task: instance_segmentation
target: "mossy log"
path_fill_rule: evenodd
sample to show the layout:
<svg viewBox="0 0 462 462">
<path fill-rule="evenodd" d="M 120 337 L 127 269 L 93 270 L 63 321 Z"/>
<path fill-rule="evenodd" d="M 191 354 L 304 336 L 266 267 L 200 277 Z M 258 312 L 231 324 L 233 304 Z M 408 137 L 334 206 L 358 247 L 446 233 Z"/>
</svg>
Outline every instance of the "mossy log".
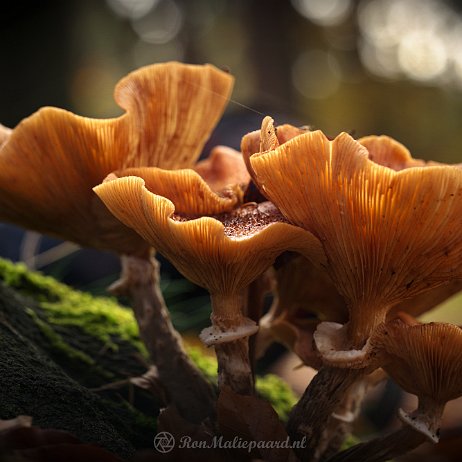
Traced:
<svg viewBox="0 0 462 462">
<path fill-rule="evenodd" d="M 130 309 L 119 304 L 115 299 L 92 296 L 72 289 L 51 278 L 27 270 L 24 265 L 16 264 L 0 259 L 0 419 L 9 419 L 21 414 L 33 416 L 34 425 L 65 430 L 72 433 L 84 442 L 96 443 L 124 457 L 141 448 L 151 448 L 156 429 L 156 420 L 162 401 L 146 391 L 132 385 L 128 379 L 144 374 L 149 366 L 144 348 L 139 339 L 136 325 Z M 288 387 L 277 377 L 269 375 L 257 380 L 257 388 L 262 396 L 270 400 L 281 418 L 285 419 L 296 398 Z M 192 359 L 213 383 L 216 379 L 216 361 L 196 348 L 188 349 Z"/>
</svg>

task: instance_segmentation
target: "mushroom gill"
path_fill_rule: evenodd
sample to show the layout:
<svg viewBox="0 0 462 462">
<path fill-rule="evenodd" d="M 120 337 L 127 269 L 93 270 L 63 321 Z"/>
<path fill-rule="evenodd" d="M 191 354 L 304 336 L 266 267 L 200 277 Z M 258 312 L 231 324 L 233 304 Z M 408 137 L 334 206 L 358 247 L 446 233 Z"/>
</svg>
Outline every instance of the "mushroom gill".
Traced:
<svg viewBox="0 0 462 462">
<path fill-rule="evenodd" d="M 375 332 L 371 340 L 371 344 L 376 353 L 380 355 L 383 367 L 396 382 L 407 392 L 417 395 L 419 400 L 418 410 L 409 415 L 400 410 L 400 417 L 404 422 L 423 434 L 434 443 L 438 441 L 440 421 L 446 403 L 462 395 L 462 329 L 452 324 L 440 323 L 434 323 L 422 324 L 413 322 L 407 323 L 401 318 L 382 324 Z"/>
<path fill-rule="evenodd" d="M 418 396 L 418 408 L 409 414 L 400 409 L 399 416 L 404 425 L 390 433 L 359 444 L 341 452 L 329 459 L 333 462 L 345 462 L 363 460 L 374 462 L 383 462 L 399 456 L 428 441 L 435 443 L 439 441 L 439 427 L 446 402 L 462 395 L 462 329 L 451 324 L 439 323 L 420 324 L 407 316 L 379 325 L 372 337 L 371 342 L 375 357 L 384 364 L 384 368 L 403 389 Z"/>
<path fill-rule="evenodd" d="M 462 276 L 462 236 L 458 231 L 462 223 L 462 170 L 453 166 L 432 166 L 408 168 L 397 171 L 371 161 L 367 149 L 344 132 L 331 141 L 319 130 L 303 133 L 272 149 L 254 154 L 250 158 L 252 178 L 265 196 L 277 206 L 289 222 L 313 233 L 322 243 L 328 262 L 326 268 L 334 284 L 345 299 L 349 309 L 349 321 L 343 326 L 338 323 L 320 323 L 314 336 L 325 365 L 315 377 L 292 412 L 288 424 L 289 433 L 293 439 L 308 437 L 303 457 L 313 457 L 332 414 L 349 388 L 378 365 L 370 361 L 368 340 L 374 329 L 384 321 L 391 307 L 406 299 Z M 271 119 L 266 118 L 261 129 L 262 147 L 272 143 Z"/>
<path fill-rule="evenodd" d="M 191 167 L 197 159 L 227 103 L 233 82 L 232 76 L 212 66 L 187 65 L 172 62 L 144 67 L 128 75 L 116 85 L 115 100 L 126 112 L 118 118 L 101 120 L 82 117 L 61 109 L 46 107 L 25 119 L 6 137 L 0 148 L 0 219 L 76 242 L 82 245 L 112 250 L 122 253 L 144 253 L 146 245 L 134 232 L 123 226 L 109 214 L 91 190 L 113 171 L 128 167 L 153 166 L 169 169 Z"/>
<path fill-rule="evenodd" d="M 310 231 L 321 240 L 329 262 L 328 271 L 334 283 L 349 305 L 350 317 L 344 337 L 344 350 L 362 348 L 374 328 L 383 321 L 391 306 L 445 282 L 462 276 L 462 236 L 457 232 L 462 222 L 462 173 L 457 167 L 437 166 L 421 168 L 408 168 L 398 172 L 368 160 L 367 149 L 344 133 L 331 142 L 319 131 L 301 134 L 273 150 L 253 155 L 250 159 L 254 173 L 254 179 L 267 197 L 274 202 L 289 221 Z"/>
</svg>

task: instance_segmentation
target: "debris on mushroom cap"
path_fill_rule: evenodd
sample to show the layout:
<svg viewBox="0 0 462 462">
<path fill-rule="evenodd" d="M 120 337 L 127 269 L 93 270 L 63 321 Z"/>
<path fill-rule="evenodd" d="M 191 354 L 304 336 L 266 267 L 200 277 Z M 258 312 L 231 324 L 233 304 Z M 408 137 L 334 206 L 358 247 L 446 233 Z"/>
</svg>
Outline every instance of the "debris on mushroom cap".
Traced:
<svg viewBox="0 0 462 462">
<path fill-rule="evenodd" d="M 136 177 L 127 177 L 104 183 L 93 189 L 114 215 L 125 224 L 132 227 L 148 242 L 167 258 L 189 279 L 201 286 L 207 288 L 211 294 L 234 294 L 244 288 L 272 264 L 277 255 L 286 250 L 300 251 L 309 255 L 316 261 L 323 262 L 324 256 L 320 242 L 310 233 L 302 229 L 283 222 L 268 223 L 258 232 L 249 237 L 231 238 L 224 233 L 224 224 L 214 218 L 207 216 L 191 220 L 174 219 L 175 208 L 170 200 L 152 193 L 146 189 L 144 179 Z M 197 199 L 199 204 L 203 200 L 199 195 Z"/>
<path fill-rule="evenodd" d="M 399 318 L 381 325 L 376 330 L 370 341 L 371 345 L 381 356 L 384 362 L 383 367 L 389 374 L 403 389 L 420 397 L 426 397 L 437 403 L 445 403 L 462 395 L 462 329 L 454 325 L 445 323 L 433 323 L 408 325 Z"/>
<path fill-rule="evenodd" d="M 331 142 L 319 131 L 303 133 L 272 151 L 252 155 L 250 159 L 254 179 L 264 193 L 281 211 L 289 221 L 310 231 L 322 241 L 329 263 L 328 270 L 339 291 L 346 299 L 350 307 L 350 326 L 354 344 L 361 348 L 374 326 L 382 322 L 389 307 L 446 281 L 462 276 L 462 236 L 459 232 L 462 214 L 462 171 L 455 167 L 445 166 L 406 169 L 398 172 L 370 161 L 367 149 L 344 132 Z"/>
<path fill-rule="evenodd" d="M 197 173 L 193 169 L 171 170 L 165 170 L 154 167 L 141 167 L 121 170 L 109 175 L 104 181 L 111 181 L 120 177 L 137 176 L 144 179 L 146 188 L 153 193 L 162 196 L 166 197 L 174 204 L 176 213 L 196 217 L 204 215 L 217 214 L 230 211 L 236 206 L 240 204 L 241 196 L 234 188 L 228 188 L 225 192 L 225 197 L 221 191 L 215 193 L 206 181 Z"/>
<path fill-rule="evenodd" d="M 225 107 L 233 84 L 233 77 L 210 65 L 198 66 L 171 62 L 144 67 L 130 74 L 120 81 L 115 90 L 115 100 L 127 112 L 118 118 L 102 120 L 81 117 L 57 108 L 44 108 L 23 121 L 14 129 L 0 149 L 0 219 L 42 232 L 55 235 L 86 245 L 129 253 L 145 245 L 138 236 L 115 220 L 90 189 L 101 182 L 110 172 L 128 167 L 155 166 L 169 169 L 190 167 L 197 159 L 204 145 Z"/>
<path fill-rule="evenodd" d="M 241 153 L 231 148 L 224 146 L 218 146 L 213 148 L 209 156 L 205 159 L 199 162 L 194 166 L 194 170 L 204 179 L 213 191 L 220 192 L 231 186 L 238 185 L 244 191 L 251 180 Z"/>
<path fill-rule="evenodd" d="M 307 128 L 300 128 L 287 124 L 276 127 L 272 126 L 273 121 L 270 117 L 266 118 L 267 127 L 263 130 L 258 130 L 247 134 L 242 138 L 241 145 L 241 149 L 244 161 L 248 171 L 253 177 L 252 168 L 250 162 L 250 156 L 268 149 L 272 146 L 276 147 L 301 134 L 307 131 Z M 253 200 L 259 202 L 268 200 L 256 186 L 252 180 L 251 180 L 245 193 L 245 197 L 249 200 Z M 266 134 L 263 137 L 262 133 Z"/>
<path fill-rule="evenodd" d="M 312 347 L 313 334 L 320 321 L 326 321 L 346 322 L 348 318 L 348 312 L 345 302 L 336 290 L 326 272 L 312 264 L 309 260 L 300 255 L 291 255 L 274 270 L 275 283 L 275 298 L 272 306 L 268 312 L 260 321 L 260 328 L 257 338 L 257 355 L 261 356 L 272 341 L 278 341 L 296 353 L 305 364 L 318 369 L 320 365 L 319 357 Z M 278 258 L 278 264 L 284 255 Z"/>
<path fill-rule="evenodd" d="M 246 204 L 229 212 L 211 216 L 222 223 L 224 234 L 231 239 L 238 239 L 252 236 L 263 230 L 270 225 L 274 223 L 287 223 L 287 221 L 276 207 L 271 203 L 267 201 L 259 204 L 253 203 Z"/>
<path fill-rule="evenodd" d="M 264 120 L 264 127 L 262 124 L 262 129 L 251 132 L 247 134 L 242 138 L 241 147 L 243 158 L 249 172 L 251 172 L 250 156 L 254 154 L 276 148 L 280 145 L 301 134 L 305 133 L 308 129 L 304 127 L 300 128 L 289 124 L 284 124 L 276 127 L 272 124 L 274 123 L 273 118 L 267 117 Z"/>
</svg>

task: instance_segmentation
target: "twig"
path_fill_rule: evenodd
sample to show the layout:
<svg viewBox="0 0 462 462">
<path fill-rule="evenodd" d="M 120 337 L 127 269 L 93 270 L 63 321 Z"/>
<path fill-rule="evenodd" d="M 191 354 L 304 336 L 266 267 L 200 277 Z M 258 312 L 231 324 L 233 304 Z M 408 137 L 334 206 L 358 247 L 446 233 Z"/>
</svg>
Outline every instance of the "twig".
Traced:
<svg viewBox="0 0 462 462">
<path fill-rule="evenodd" d="M 175 405 L 182 416 L 192 422 L 197 423 L 215 415 L 215 394 L 212 387 L 190 360 L 184 350 L 181 337 L 173 327 L 159 285 L 159 263 L 154 257 L 148 258 L 140 258 L 132 256 L 121 256 L 122 270 L 121 278 L 108 289 L 113 293 L 119 295 L 127 295 L 131 298 L 134 312 L 140 332 L 140 336 L 148 351 L 152 362 L 157 368 L 159 380 L 164 388 L 168 391 L 170 402 Z"/>
</svg>

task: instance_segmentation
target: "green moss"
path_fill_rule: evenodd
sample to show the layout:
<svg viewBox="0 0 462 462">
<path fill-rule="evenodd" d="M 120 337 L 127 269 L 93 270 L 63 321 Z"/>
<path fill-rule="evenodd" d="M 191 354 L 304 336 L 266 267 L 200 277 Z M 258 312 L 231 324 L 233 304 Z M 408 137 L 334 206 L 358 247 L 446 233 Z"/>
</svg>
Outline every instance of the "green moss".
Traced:
<svg viewBox="0 0 462 462">
<path fill-rule="evenodd" d="M 342 451 L 347 449 L 360 443 L 362 441 L 361 440 L 353 435 L 351 435 L 351 434 L 347 436 L 342 445 L 340 449 Z"/>
<path fill-rule="evenodd" d="M 129 342 L 137 348 L 142 354 L 146 355 L 145 349 L 139 339 L 137 325 L 130 310 L 121 306 L 113 299 L 106 297 L 94 297 L 89 294 L 72 289 L 50 277 L 28 270 L 24 264 L 14 264 L 6 260 L 0 259 L 0 278 L 9 286 L 21 293 L 28 296 L 37 302 L 51 324 L 64 326 L 79 327 L 90 336 L 98 339 L 103 343 L 105 348 L 109 348 L 116 351 L 118 346 L 111 338 L 116 337 Z"/>
<path fill-rule="evenodd" d="M 22 264 L 14 264 L 6 260 L 0 259 L 0 278 L 10 287 L 34 300 L 40 308 L 40 316 L 32 308 L 26 309 L 29 315 L 50 343 L 53 349 L 75 362 L 80 361 L 83 366 L 90 366 L 104 376 L 109 377 L 113 375 L 104 371 L 88 354 L 68 344 L 57 330 L 61 327 L 71 332 L 76 328 L 80 329 L 89 336 L 97 339 L 103 344 L 103 348 L 117 353 L 118 345 L 115 339 L 121 339 L 134 346 L 141 354 L 146 355 L 145 349 L 139 339 L 137 326 L 131 310 L 120 306 L 114 298 L 94 297 L 89 294 L 74 290 L 52 278 L 30 271 Z M 289 412 L 297 398 L 288 385 L 276 376 L 270 374 L 263 377 L 257 377 L 256 386 L 258 393 L 271 403 L 282 420 L 286 420 Z M 200 348 L 188 346 L 187 351 L 192 360 L 211 382 L 216 383 L 217 373 L 217 364 L 215 358 L 203 354 Z"/>
<path fill-rule="evenodd" d="M 271 374 L 266 375 L 261 377 L 257 377 L 256 384 L 256 389 L 259 394 L 270 402 L 282 421 L 287 421 L 290 411 L 299 399 L 297 397 L 288 384 L 275 375 Z"/>
<path fill-rule="evenodd" d="M 31 317 L 42 333 L 49 341 L 52 346 L 57 352 L 61 352 L 71 359 L 76 359 L 90 366 L 94 366 L 95 362 L 87 355 L 81 351 L 73 348 L 63 340 L 62 336 L 55 332 L 51 326 L 40 318 L 34 310 L 30 308 L 26 308 L 26 313 Z"/>
<path fill-rule="evenodd" d="M 204 355 L 200 348 L 196 347 L 186 346 L 187 353 L 191 359 L 196 365 L 205 377 L 211 382 L 215 384 L 217 379 L 217 362 L 215 358 L 210 356 Z"/>
</svg>

